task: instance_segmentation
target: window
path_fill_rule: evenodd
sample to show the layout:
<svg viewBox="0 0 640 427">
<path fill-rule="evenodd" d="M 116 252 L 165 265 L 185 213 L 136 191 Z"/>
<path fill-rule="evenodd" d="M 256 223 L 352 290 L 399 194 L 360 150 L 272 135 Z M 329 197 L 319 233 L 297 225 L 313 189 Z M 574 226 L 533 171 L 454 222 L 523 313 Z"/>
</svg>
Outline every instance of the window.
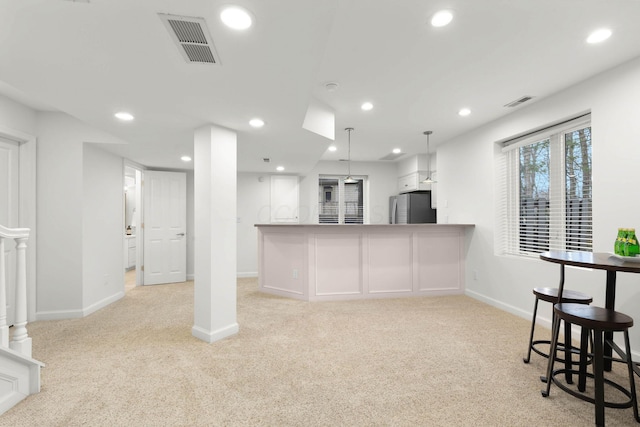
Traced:
<svg viewBox="0 0 640 427">
<path fill-rule="evenodd" d="M 499 228 L 497 247 L 502 254 L 530 255 L 552 250 L 569 250 L 592 251 L 592 155 L 590 115 L 586 115 L 504 143 L 500 155 L 502 169 Z"/>
<path fill-rule="evenodd" d="M 329 176 L 320 176 L 319 181 L 319 223 L 336 224 L 364 224 L 364 186 L 365 178 L 356 177 L 356 183 L 345 183 L 343 177 Z"/>
</svg>

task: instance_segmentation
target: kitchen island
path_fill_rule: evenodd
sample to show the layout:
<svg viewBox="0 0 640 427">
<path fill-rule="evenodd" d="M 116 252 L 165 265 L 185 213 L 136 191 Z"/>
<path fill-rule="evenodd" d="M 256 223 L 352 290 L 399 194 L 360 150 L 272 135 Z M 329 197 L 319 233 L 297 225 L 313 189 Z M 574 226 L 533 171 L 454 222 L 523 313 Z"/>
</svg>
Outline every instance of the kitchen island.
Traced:
<svg viewBox="0 0 640 427">
<path fill-rule="evenodd" d="M 474 226 L 467 224 L 417 224 L 399 225 L 373 224 L 369 225 L 299 224 L 257 224 L 258 236 L 258 269 L 260 290 L 267 293 L 309 301 L 463 294 L 465 281 L 465 243 Z"/>
</svg>

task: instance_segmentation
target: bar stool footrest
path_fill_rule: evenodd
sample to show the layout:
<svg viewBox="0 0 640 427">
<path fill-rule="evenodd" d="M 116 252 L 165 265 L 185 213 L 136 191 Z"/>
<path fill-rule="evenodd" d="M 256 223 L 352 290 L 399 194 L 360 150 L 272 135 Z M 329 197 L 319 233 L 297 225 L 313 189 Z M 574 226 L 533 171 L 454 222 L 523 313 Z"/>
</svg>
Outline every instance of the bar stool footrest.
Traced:
<svg viewBox="0 0 640 427">
<path fill-rule="evenodd" d="M 537 354 L 545 358 L 549 359 L 549 354 L 545 353 L 541 350 L 540 350 L 535 346 L 542 344 L 550 346 L 551 342 L 550 340 L 537 340 L 532 342 L 531 350 Z M 564 343 L 558 342 L 558 347 L 557 351 L 562 352 L 566 352 Z M 571 348 L 571 353 L 578 355 L 580 354 L 580 348 L 573 346 Z M 566 358 L 560 358 L 556 357 L 556 362 L 566 363 Z M 588 353 L 587 364 L 590 364 L 592 360 L 592 354 Z"/>
<path fill-rule="evenodd" d="M 579 370 L 571 369 L 559 369 L 553 371 L 551 379 L 554 384 L 564 391 L 573 396 L 589 403 L 595 404 L 595 399 L 583 393 L 574 390 L 566 386 L 565 383 L 555 378 L 557 375 L 561 375 L 567 373 L 578 375 L 580 375 Z M 629 400 L 625 402 L 609 402 L 605 400 L 604 405 L 605 407 L 622 409 L 632 407 L 633 405 L 633 398 L 631 392 L 621 385 L 609 379 L 605 378 L 604 383 L 615 388 L 626 396 Z M 589 378 L 593 379 L 594 375 L 591 373 L 584 374 Z"/>
</svg>

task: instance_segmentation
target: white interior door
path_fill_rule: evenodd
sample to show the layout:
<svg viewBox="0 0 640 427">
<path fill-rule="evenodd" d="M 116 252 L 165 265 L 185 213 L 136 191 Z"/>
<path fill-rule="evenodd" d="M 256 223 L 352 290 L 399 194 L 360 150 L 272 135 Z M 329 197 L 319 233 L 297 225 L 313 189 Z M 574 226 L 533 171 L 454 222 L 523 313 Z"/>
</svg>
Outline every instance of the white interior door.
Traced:
<svg viewBox="0 0 640 427">
<path fill-rule="evenodd" d="M 271 223 L 299 223 L 298 215 L 299 203 L 299 184 L 297 176 L 281 175 L 271 175 L 271 182 L 270 200 L 271 208 Z"/>
<path fill-rule="evenodd" d="M 180 282 L 186 281 L 186 174 L 175 172 L 144 171 L 143 193 L 144 207 L 143 211 L 144 221 L 144 264 L 144 285 L 149 285 Z"/>
<path fill-rule="evenodd" d="M 6 227 L 13 228 L 20 227 L 19 218 L 19 143 L 0 138 L 0 224 Z M 9 240 L 5 242 L 5 253 L 0 255 L 5 257 L 6 276 L 7 294 L 7 322 L 9 325 L 13 324 L 15 317 L 15 268 L 16 264 L 15 249 L 15 241 Z"/>
</svg>

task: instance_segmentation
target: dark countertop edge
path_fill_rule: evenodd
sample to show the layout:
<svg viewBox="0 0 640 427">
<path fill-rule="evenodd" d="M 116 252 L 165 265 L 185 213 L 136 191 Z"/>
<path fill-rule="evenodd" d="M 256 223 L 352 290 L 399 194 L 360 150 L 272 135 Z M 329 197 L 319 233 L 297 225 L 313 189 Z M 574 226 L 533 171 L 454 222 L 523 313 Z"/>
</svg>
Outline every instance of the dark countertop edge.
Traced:
<svg viewBox="0 0 640 427">
<path fill-rule="evenodd" d="M 475 224 L 455 224 L 451 223 L 443 224 L 435 224 L 431 223 L 425 224 L 288 224 L 284 223 L 282 224 L 254 224 L 255 227 L 419 227 L 432 228 L 439 227 L 437 228 L 448 227 L 475 227 Z"/>
</svg>

